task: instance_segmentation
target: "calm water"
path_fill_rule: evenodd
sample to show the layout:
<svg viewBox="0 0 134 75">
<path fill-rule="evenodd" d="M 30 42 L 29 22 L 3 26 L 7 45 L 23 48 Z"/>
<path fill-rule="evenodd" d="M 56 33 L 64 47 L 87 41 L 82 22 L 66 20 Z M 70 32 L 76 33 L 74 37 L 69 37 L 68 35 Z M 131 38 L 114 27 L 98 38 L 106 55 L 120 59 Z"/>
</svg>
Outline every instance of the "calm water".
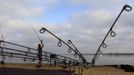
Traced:
<svg viewBox="0 0 134 75">
<path fill-rule="evenodd" d="M 98 60 L 97 58 L 96 64 L 99 65 L 108 65 L 121 64 L 125 64 L 134 65 L 134 55 L 102 55 L 101 58 L 100 56 Z M 6 59 L 6 61 L 10 63 L 37 63 L 37 61 L 33 62 L 28 61 L 24 62 L 23 59 L 17 58 L 19 59 L 15 58 L 10 58 L 10 60 L 7 56 Z M 86 61 L 91 62 L 93 57 L 93 55 L 84 55 L 84 57 L 88 60 Z M 73 55 L 66 55 L 66 56 L 74 58 Z M 1 55 L 0 58 L 1 60 Z M 76 59 L 78 59 L 77 57 Z"/>
<path fill-rule="evenodd" d="M 109 65 L 112 64 L 110 65 L 115 64 L 125 64 L 134 65 L 134 55 L 104 55 L 100 57 L 99 58 L 96 62 L 96 64 L 103 65 Z M 88 58 L 92 56 L 85 55 L 85 58 L 90 61 L 92 60 Z"/>
<path fill-rule="evenodd" d="M 99 57 L 96 62 L 97 65 L 107 65 L 120 64 L 125 64 L 134 65 L 134 55 L 103 55 Z M 91 62 L 93 57 L 93 55 L 84 55 L 84 56 L 87 60 L 87 61 Z M 73 55 L 70 56 L 73 57 Z"/>
</svg>

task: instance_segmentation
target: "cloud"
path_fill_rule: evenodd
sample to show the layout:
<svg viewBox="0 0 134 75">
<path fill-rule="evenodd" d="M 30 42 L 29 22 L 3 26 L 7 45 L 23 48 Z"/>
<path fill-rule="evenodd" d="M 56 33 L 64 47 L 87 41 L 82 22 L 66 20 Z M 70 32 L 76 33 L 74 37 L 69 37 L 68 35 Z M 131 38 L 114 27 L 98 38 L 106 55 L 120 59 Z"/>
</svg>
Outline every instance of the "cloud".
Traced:
<svg viewBox="0 0 134 75">
<path fill-rule="evenodd" d="M 118 14 L 115 14 L 115 12 L 111 12 L 108 10 L 103 10 L 98 9 L 90 11 L 90 10 L 83 13 L 77 13 L 72 16 L 70 21 L 69 21 L 73 27 L 71 28 L 75 28 L 77 32 L 81 33 L 77 35 L 80 37 L 83 37 L 79 39 L 77 37 L 77 41 L 79 41 L 79 43 L 80 44 L 78 44 L 81 50 L 84 49 L 83 53 L 85 51 L 95 52 L 96 51 L 107 32 L 110 27 L 114 21 Z M 109 43 L 111 47 L 108 48 L 103 51 L 106 52 L 114 52 L 112 51 L 119 52 L 126 52 L 131 51 L 132 48 L 133 50 L 132 41 L 133 40 L 134 40 L 131 35 L 133 35 L 133 31 L 134 32 L 132 28 L 133 28 L 133 17 L 129 17 L 132 15 L 133 11 L 132 11 L 128 13 L 127 14 L 125 10 L 123 14 L 122 14 L 120 18 L 117 22 L 113 30 L 117 33 L 117 34 L 116 38 L 112 38 L 108 37 L 108 40 L 107 38 L 106 42 L 109 46 Z M 83 33 L 88 32 L 85 34 Z M 89 45 L 91 46 L 86 46 Z M 78 40 L 82 40 L 80 41 Z M 93 51 L 94 49 L 95 51 Z M 131 34 L 128 34 L 129 33 Z M 86 41 L 87 40 L 89 41 Z"/>
<path fill-rule="evenodd" d="M 0 15 L 4 16 L 3 15 L 9 16 L 13 18 L 18 18 L 16 19 L 21 18 L 25 18 L 25 19 L 29 18 L 33 18 L 43 15 L 41 14 L 45 14 L 45 12 L 47 9 L 48 7 L 48 10 L 50 6 L 38 5 L 41 3 L 46 1 L 38 1 L 38 2 L 35 0 L 27 0 L 29 1 L 25 0 L 21 0 L 17 1 L 18 0 L 11 0 L 13 1 L 9 0 L 2 0 L 0 4 L 0 12 L 1 10 Z M 45 2 L 48 3 L 52 3 L 52 0 L 51 2 L 47 1 Z M 55 2 L 54 0 L 53 4 Z"/>
<path fill-rule="evenodd" d="M 67 40 L 72 40 L 73 42 L 79 50 L 83 53 L 95 53 L 105 35 L 120 11 L 122 7 L 125 3 L 123 0 L 123 2 L 119 0 L 108 0 L 100 1 L 94 0 L 96 1 L 86 0 L 67 0 L 62 4 L 62 1 L 58 0 L 7 0 L 2 0 L 0 4 L 0 27 L 4 34 L 7 41 L 9 41 L 28 46 L 36 48 L 39 41 L 36 35 L 30 26 L 30 25 L 33 26 L 38 33 L 40 37 L 40 38 L 44 40 L 45 47 L 44 50 L 47 51 L 57 53 L 67 53 L 68 48 L 64 46 L 60 48 L 57 45 L 58 40 L 56 39 L 51 35 L 46 32 L 44 34 L 40 34 L 39 31 L 41 27 L 45 27 L 52 32 L 67 42 Z M 133 11 L 132 11 L 128 13 L 124 12 L 121 16 L 119 20 L 114 28 L 114 30 L 117 34 L 116 38 L 111 38 L 110 35 L 106 41 L 107 45 L 108 43 L 108 48 L 104 49 L 102 49 L 104 53 L 105 52 L 126 52 L 131 51 L 132 53 L 133 45 L 133 29 Z M 41 22 L 39 22 L 35 20 L 40 20 L 39 21 L 44 19 L 44 14 L 51 9 L 52 10 L 56 10 L 56 7 L 60 6 L 61 4 L 64 5 L 68 6 L 73 7 L 73 4 L 75 4 L 79 7 L 80 6 L 85 6 L 86 4 L 86 9 L 80 12 L 77 11 L 72 13 L 69 17 L 67 22 L 60 24 L 45 23 L 45 21 L 40 23 Z M 68 4 L 72 3 L 72 5 Z"/>
<path fill-rule="evenodd" d="M 79 5 L 77 6 L 81 5 L 92 6 L 98 7 L 98 6 L 104 6 L 102 7 L 107 6 L 108 6 L 112 4 L 116 5 L 116 6 L 125 2 L 127 1 L 123 0 L 125 1 L 119 0 L 100 0 L 102 1 L 97 0 L 91 1 L 93 0 L 67 0 L 66 2 L 72 5 Z M 99 5 L 97 6 L 95 5 Z M 111 7 L 112 7 L 112 6 L 111 5 Z"/>
<path fill-rule="evenodd" d="M 92 27 L 100 26 L 98 27 L 102 26 L 103 28 L 104 24 L 102 25 L 100 24 L 104 23 L 111 18 L 112 14 L 109 12 L 105 10 L 93 10 L 91 11 L 87 11 L 83 13 L 76 13 L 72 16 L 70 21 L 72 25 L 80 26 L 84 26 L 86 28 L 85 26 L 89 26 L 89 24 L 91 28 Z"/>
<path fill-rule="evenodd" d="M 36 37 L 35 36 L 32 29 L 30 28 L 30 24 L 31 25 L 37 29 L 40 27 L 41 29 L 41 25 L 39 25 L 35 22 L 33 22 L 37 19 L 38 20 L 41 16 L 45 14 L 46 8 L 47 7 L 50 8 L 51 6 L 52 5 L 57 3 L 59 1 L 57 0 L 53 1 L 49 0 L 21 0 L 17 1 L 19 0 L 1 0 L 0 5 L 0 27 L 3 32 L 4 33 L 6 37 L 9 37 L 5 40 L 7 40 L 15 42 L 22 41 L 22 39 L 26 40 L 27 41 L 31 41 L 28 39 L 32 38 Z M 34 25 L 32 25 L 36 23 L 39 26 Z M 33 21 L 31 23 L 31 20 L 35 20 Z M 15 38 L 17 39 L 12 39 Z M 47 5 L 48 3 L 48 7 Z M 49 5 L 50 3 L 51 5 Z M 37 42 L 36 40 L 35 42 Z M 31 46 L 30 44 L 29 46 Z M 45 5 L 46 3 L 46 6 Z"/>
</svg>

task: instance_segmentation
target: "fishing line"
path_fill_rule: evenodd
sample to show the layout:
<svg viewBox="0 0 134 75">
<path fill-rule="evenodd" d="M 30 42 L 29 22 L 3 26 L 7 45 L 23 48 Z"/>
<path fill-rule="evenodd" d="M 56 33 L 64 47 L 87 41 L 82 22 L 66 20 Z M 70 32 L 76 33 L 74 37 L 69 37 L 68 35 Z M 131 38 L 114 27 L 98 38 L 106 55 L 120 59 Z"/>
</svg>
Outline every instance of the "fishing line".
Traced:
<svg viewBox="0 0 134 75">
<path fill-rule="evenodd" d="M 39 40 L 40 42 L 41 40 L 41 39 L 35 29 L 30 25 L 30 26 L 36 35 Z"/>
</svg>

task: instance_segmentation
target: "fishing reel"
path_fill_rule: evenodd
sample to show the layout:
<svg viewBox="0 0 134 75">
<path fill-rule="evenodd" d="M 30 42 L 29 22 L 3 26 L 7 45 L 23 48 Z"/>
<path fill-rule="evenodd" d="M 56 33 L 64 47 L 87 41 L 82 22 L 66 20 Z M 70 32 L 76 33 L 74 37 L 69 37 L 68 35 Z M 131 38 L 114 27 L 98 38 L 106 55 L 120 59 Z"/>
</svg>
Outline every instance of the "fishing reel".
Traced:
<svg viewBox="0 0 134 75">
<path fill-rule="evenodd" d="M 25 54 L 24 61 L 26 61 L 26 59 L 29 53 L 31 53 L 31 51 L 29 47 L 26 53 L 25 51 Z"/>
<path fill-rule="evenodd" d="M 124 10 L 128 12 L 132 10 L 132 7 L 128 5 L 126 5 L 123 7 L 123 11 Z"/>
<path fill-rule="evenodd" d="M 14 54 L 10 53 L 9 57 L 13 57 L 13 55 Z"/>
<path fill-rule="evenodd" d="M 43 27 L 42 27 L 39 32 L 42 33 L 44 33 L 47 29 Z"/>
<path fill-rule="evenodd" d="M 23 61 L 26 61 L 26 58 L 24 57 Z"/>
<path fill-rule="evenodd" d="M 31 61 L 34 62 L 36 59 L 36 57 L 33 57 Z"/>
</svg>

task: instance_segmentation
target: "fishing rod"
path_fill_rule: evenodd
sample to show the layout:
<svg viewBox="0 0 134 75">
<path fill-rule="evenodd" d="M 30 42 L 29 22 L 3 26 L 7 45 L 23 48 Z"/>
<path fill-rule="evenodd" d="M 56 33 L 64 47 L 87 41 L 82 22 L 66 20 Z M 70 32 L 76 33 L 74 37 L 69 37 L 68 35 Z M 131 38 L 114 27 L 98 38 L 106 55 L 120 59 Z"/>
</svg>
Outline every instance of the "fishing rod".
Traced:
<svg viewBox="0 0 134 75">
<path fill-rule="evenodd" d="M 62 43 L 66 45 L 67 47 L 68 45 L 69 50 L 70 50 L 74 51 L 75 55 L 79 55 L 78 52 L 79 52 L 77 48 L 77 50 L 73 49 L 70 45 L 57 36 L 48 30 L 46 28 L 42 27 L 39 32 L 42 33 L 44 33 L 46 31 L 53 36 L 58 39 L 59 43 L 58 41 L 57 46 L 61 47 L 62 45 Z M 87 60 L 83 57 L 84 58 L 84 62 L 86 62 L 83 64 L 88 64 Z M 70 41 L 69 40 L 69 42 L 70 42 Z M 81 58 L 81 55 L 80 56 Z"/>
<path fill-rule="evenodd" d="M 28 54 L 27 51 L 22 51 L 17 49 L 7 48 L 7 47 L 0 47 L 4 49 L 11 50 L 11 51 L 17 51 L 16 55 L 18 53 L 18 55 L 24 55 L 24 56 L 27 56 L 27 57 L 24 57 L 24 59 L 27 59 L 27 57 L 34 55 L 35 58 L 38 58 L 36 57 L 37 53 L 29 52 Z M 66 58 L 68 62 L 69 60 L 73 60 L 74 59 L 68 58 L 68 57 L 61 57 L 61 56 L 55 55 L 59 57 L 58 59 L 62 59 L 63 60 L 64 58 Z M 54 54 L 49 54 L 49 55 L 54 55 Z M 46 57 L 45 55 L 41 55 L 43 56 Z M 50 57 L 50 56 L 47 56 L 47 57 Z M 19 53 L 21 53 L 21 54 L 19 54 Z M 18 53 L 18 52 L 20 52 Z"/>
<path fill-rule="evenodd" d="M 3 42 L 7 44 L 17 46 L 22 48 L 26 48 L 27 50 L 27 51 L 15 49 L 13 48 L 1 47 L 0 48 L 2 49 L 6 49 L 7 50 L 20 52 L 25 53 L 25 57 L 24 60 L 27 58 L 28 54 L 34 54 L 38 55 L 36 53 L 32 53 L 31 50 L 34 48 L 31 48 L 17 44 L 9 42 L 2 40 L 0 40 L 0 42 Z M 36 50 L 36 49 L 35 48 L 35 50 Z"/>
<path fill-rule="evenodd" d="M 24 60 L 25 62 L 27 58 L 29 56 L 30 56 L 34 55 L 36 58 L 37 53 L 34 53 L 30 51 L 30 49 L 27 51 L 20 50 L 11 48 L 4 47 L 0 47 L 1 49 L 5 49 L 11 52 L 17 52 L 19 54 L 20 53 L 25 55 Z M 5 52 L 0 52 L 3 53 Z"/>
<path fill-rule="evenodd" d="M 58 65 L 58 64 L 62 66 L 64 65 L 65 66 L 70 65 L 74 66 L 79 63 L 78 62 L 76 59 L 74 59 L 67 57 L 63 56 L 48 52 L 43 51 L 41 51 L 45 54 L 41 55 L 45 57 L 41 57 L 44 59 L 41 61 L 46 61 L 50 63 L 50 65 L 52 61 L 54 64 L 54 65 Z M 0 42 L 4 42 L 4 43 L 8 44 L 8 47 L 10 45 L 19 46 L 16 48 L 21 47 L 20 49 L 23 48 L 25 48 L 29 50 L 25 53 L 27 54 L 22 54 L 22 52 L 22 51 L 16 49 L 12 49 L 10 48 L 10 50 L 17 51 L 21 52 L 21 53 L 19 53 L 15 54 L 17 53 L 12 53 L 12 57 L 21 58 L 23 58 L 23 61 L 28 61 L 25 59 L 31 60 L 33 62 L 36 60 L 40 60 L 36 58 L 38 57 L 36 55 L 38 54 L 35 54 L 34 58 L 32 55 L 32 58 L 30 58 L 32 53 L 32 51 L 37 51 L 37 49 L 32 48 L 25 46 L 21 45 L 6 41 L 2 40 L 0 40 Z M 51 58 L 51 55 L 55 55 L 55 58 Z M 9 49 L 9 48 L 6 47 L 5 49 Z M 14 46 L 13 48 L 15 48 Z M 46 56 L 47 54 L 47 58 Z M 15 56 L 16 55 L 18 56 Z"/>
<path fill-rule="evenodd" d="M 37 52 L 37 49 L 34 49 L 26 46 L 20 45 L 13 43 L 1 40 L 0 41 L 0 42 L 4 42 L 4 43 L 8 44 L 9 47 L 11 46 L 9 45 L 15 45 L 15 46 L 13 47 L 9 48 L 5 47 L 0 47 L 0 49 L 5 49 L 9 51 L 10 52 L 6 52 L 4 51 L 0 52 L 0 56 L 5 56 L 6 57 L 7 56 L 11 58 L 20 58 L 24 60 L 22 61 L 28 61 L 25 59 L 29 59 L 27 60 L 34 62 L 35 60 L 39 60 L 36 55 L 38 54 L 31 52 L 36 50 Z M 46 61 L 50 63 L 51 66 L 52 62 L 53 62 L 54 65 L 59 65 L 69 67 L 71 67 L 67 65 L 76 66 L 77 63 L 78 65 L 78 61 L 75 59 L 74 59 L 67 57 L 63 56 L 48 52 L 42 51 L 46 54 L 41 55 L 46 57 L 42 57 L 42 61 Z M 20 50 L 21 48 L 19 48 L 19 47 L 26 48 L 27 49 L 31 49 L 30 53 L 26 54 L 28 55 L 24 54 L 28 51 Z M 51 55 L 55 55 L 55 57 L 53 58 L 51 58 Z M 47 57 L 44 55 L 49 55 Z M 20 49 L 14 49 L 17 48 L 18 48 Z M 16 45 L 17 46 L 17 47 L 15 47 Z"/>
<path fill-rule="evenodd" d="M 23 48 L 30 49 L 32 51 L 36 51 L 38 50 L 30 47 L 29 47 L 17 44 L 11 42 L 0 40 L 0 42 L 5 42 L 7 44 L 17 46 Z M 47 54 L 56 55 L 62 58 L 66 58 L 71 60 L 72 58 L 67 57 L 53 53 L 44 51 L 41 51 L 45 54 Z"/>
<path fill-rule="evenodd" d="M 21 56 L 25 56 L 26 55 L 22 53 L 10 52 L 4 52 L 2 53 L 6 56 L 6 54 L 10 54 L 8 55 L 7 56 L 13 57 L 15 55 Z M 28 55 L 28 57 L 32 57 L 36 58 L 36 56 Z M 1 53 L 0 53 L 1 56 L 3 54 Z M 24 58 L 25 58 L 26 57 L 24 57 Z"/>
<path fill-rule="evenodd" d="M 115 37 L 116 35 L 116 34 L 113 30 L 113 28 L 115 25 L 117 21 L 123 12 L 123 11 L 127 11 L 128 12 L 132 10 L 132 7 L 128 5 L 124 5 L 121 11 L 113 23 L 106 35 L 102 41 L 99 47 L 98 48 L 98 49 L 94 56 L 92 60 L 92 63 L 95 64 L 96 58 L 98 58 L 101 54 L 102 56 L 102 52 L 101 49 L 100 51 L 101 47 L 106 48 L 107 47 L 107 43 L 106 45 L 105 41 L 110 33 L 111 38 L 112 37 Z"/>
<path fill-rule="evenodd" d="M 73 67 L 74 63 L 69 63 L 72 61 L 63 59 L 58 60 L 60 59 L 56 59 L 53 61 L 54 63 L 52 64 L 57 65 L 62 65 L 60 66 L 67 65 L 72 65 Z M 24 56 L 26 55 L 17 53 L 11 52 L 3 52 L 3 55 L 6 56 L 16 58 L 24 59 L 26 57 Z M 39 60 L 34 56 L 28 56 L 27 59 L 31 60 L 33 63 L 35 60 Z M 52 62 L 52 60 L 53 59 L 43 58 L 42 61 Z M 0 56 L 3 56 L 1 54 L 0 52 Z"/>
<path fill-rule="evenodd" d="M 82 75 L 82 70 L 83 70 L 82 66 L 84 66 L 84 68 L 87 68 L 88 64 L 89 64 L 81 53 L 73 43 L 71 40 L 67 40 L 69 41 L 67 43 L 71 45 L 72 45 L 77 52 L 78 53 L 80 62 L 83 61 L 82 62 L 83 63 L 81 63 L 80 63 L 78 69 L 79 67 L 79 74 Z M 69 49 L 68 52 L 69 53 L 73 52 Z M 85 64 L 81 64 L 84 63 L 86 63 L 86 66 Z M 76 55 L 76 54 L 75 53 L 75 55 Z"/>
<path fill-rule="evenodd" d="M 30 26 L 36 35 L 39 41 L 41 41 L 41 39 L 37 32 L 33 27 L 34 26 Z"/>
<path fill-rule="evenodd" d="M 3 52 L 4 57 L 5 56 L 17 58 L 21 58 L 24 59 L 25 58 L 25 54 L 18 53 L 10 52 Z M 27 59 L 29 59 L 33 61 L 38 60 L 36 57 L 37 56 L 28 56 Z M 43 59 L 43 61 L 51 61 L 49 60 Z M 0 55 L 1 57 L 1 53 Z"/>
<path fill-rule="evenodd" d="M 26 51 L 16 49 L 4 47 L 0 47 L 1 49 L 5 49 L 9 51 L 7 52 L 3 51 L 3 53 L 1 50 L 1 54 L 5 54 L 5 53 L 10 54 L 11 54 L 10 57 L 10 58 L 14 56 L 12 55 L 18 55 L 25 56 L 24 59 L 25 62 L 27 58 L 28 60 L 28 57 L 32 57 L 36 58 L 36 55 L 38 54 L 30 52 L 29 53 Z M 5 56 L 6 55 L 4 55 L 4 56 Z M 9 55 L 8 54 L 8 56 L 9 56 Z"/>
<path fill-rule="evenodd" d="M 3 56 L 8 56 L 13 57 L 15 55 L 21 56 L 25 56 L 22 58 L 24 58 L 24 60 L 26 55 L 23 53 L 22 52 L 20 53 L 16 52 L 18 53 L 14 52 L 0 52 L 0 55 L 4 54 L 3 55 Z M 34 59 L 38 60 L 35 53 L 32 53 L 35 55 L 27 55 L 27 58 L 25 59 L 29 59 L 29 57 L 33 57 L 30 59 L 36 60 Z M 64 60 L 64 58 L 57 58 L 59 57 L 55 58 L 59 60 Z M 44 58 L 42 59 L 47 59 L 52 60 L 49 58 Z M 3 49 L 7 49 L 10 50 L 8 49 L 13 50 L 9 48 L 5 48 Z M 71 61 L 67 59 L 66 61 Z M 8 55 L 6 55 L 6 54 L 7 54 Z"/>
<path fill-rule="evenodd" d="M 25 56 L 28 56 L 30 54 L 31 55 L 35 55 L 36 57 L 37 53 L 33 53 L 32 51 L 37 51 L 37 49 L 32 48 L 25 46 L 13 43 L 1 40 L 0 41 L 1 42 L 3 42 L 7 44 L 12 45 L 19 47 L 25 48 L 29 50 L 30 50 L 28 54 L 27 52 L 29 51 L 20 50 L 20 49 L 9 48 L 5 47 L 0 47 L 0 49 L 6 49 L 12 51 L 19 52 L 25 54 Z M 49 55 L 50 58 L 50 55 L 55 55 L 60 59 L 66 59 L 68 61 L 77 62 L 77 60 L 67 57 L 56 54 L 44 51 L 43 52 L 44 54 L 42 56 L 46 57 L 46 55 Z"/>
<path fill-rule="evenodd" d="M 80 60 L 81 58 L 83 63 L 88 63 L 84 57 L 81 53 L 73 43 L 71 40 L 68 40 L 68 44 L 71 44 L 75 49 L 77 53 L 76 55 L 75 53 L 75 57 L 78 53 Z M 69 48 L 68 51 L 68 53 L 71 53 L 72 52 Z"/>
<path fill-rule="evenodd" d="M 21 53 L 11 52 L 4 52 L 0 53 L 0 56 L 4 55 L 3 56 L 13 57 L 25 59 L 25 54 Z M 57 56 L 55 60 L 54 58 L 54 62 L 58 63 L 59 62 L 63 64 L 62 61 L 63 63 L 63 61 L 67 63 L 68 61 L 68 63 L 71 62 L 75 62 L 71 60 L 67 60 L 67 58 L 65 61 L 65 58 L 58 58 Z M 28 55 L 26 59 L 33 60 L 31 61 L 39 60 L 35 57 L 37 56 L 29 55 Z M 46 61 L 51 62 L 53 60 L 50 58 L 43 58 L 43 61 Z M 8 49 L 7 47 L 6 49 Z"/>
</svg>

